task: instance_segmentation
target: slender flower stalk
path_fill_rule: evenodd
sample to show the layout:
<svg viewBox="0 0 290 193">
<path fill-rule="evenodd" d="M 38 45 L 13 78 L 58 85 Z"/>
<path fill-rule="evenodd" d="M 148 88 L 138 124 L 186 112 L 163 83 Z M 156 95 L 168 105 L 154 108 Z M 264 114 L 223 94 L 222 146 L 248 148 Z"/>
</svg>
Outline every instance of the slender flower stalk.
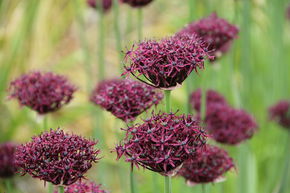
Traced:
<svg viewBox="0 0 290 193">
<path fill-rule="evenodd" d="M 133 168 L 133 164 L 131 164 L 130 169 L 130 192 L 132 193 L 136 193 L 135 181 Z"/>
<path fill-rule="evenodd" d="M 142 25 L 143 27 L 143 12 L 142 8 L 138 8 L 137 10 L 138 18 L 137 16 L 138 20 L 138 24 L 137 28 L 138 32 L 138 41 L 141 42 L 143 37 L 143 33 L 142 29 L 143 31 Z"/>
<path fill-rule="evenodd" d="M 119 21 L 120 14 L 119 13 L 119 1 L 117 0 L 113 0 L 113 4 L 114 18 L 114 26 L 115 34 L 116 44 L 116 48 L 118 53 L 119 59 L 118 63 L 120 64 L 120 70 L 122 74 L 123 68 L 123 66 L 121 64 L 123 59 L 123 55 L 121 51 L 122 51 L 122 44 L 120 28 Z"/>
<path fill-rule="evenodd" d="M 64 186 L 59 186 L 59 192 L 57 193 L 64 193 Z"/>
<path fill-rule="evenodd" d="M 99 45 L 98 50 L 98 68 L 99 66 L 98 73 L 99 79 L 102 80 L 105 78 L 105 42 L 105 27 L 104 14 L 104 10 L 101 5 L 100 7 L 95 8 L 98 10 L 99 16 L 99 29 L 98 40 L 97 45 Z"/>
</svg>

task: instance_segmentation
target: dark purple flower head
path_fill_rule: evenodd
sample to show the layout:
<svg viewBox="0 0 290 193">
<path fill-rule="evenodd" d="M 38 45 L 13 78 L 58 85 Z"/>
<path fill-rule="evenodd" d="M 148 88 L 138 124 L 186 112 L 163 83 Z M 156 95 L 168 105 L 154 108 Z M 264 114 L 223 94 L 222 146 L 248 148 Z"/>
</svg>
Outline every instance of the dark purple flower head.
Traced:
<svg viewBox="0 0 290 193">
<path fill-rule="evenodd" d="M 196 155 L 192 158 L 185 161 L 183 165 L 178 174 L 182 176 L 186 179 L 189 184 L 204 183 L 215 182 L 222 177 L 223 174 L 235 166 L 234 165 L 232 158 L 230 158 L 227 152 L 215 146 L 210 145 L 206 145 L 206 147 L 202 151 L 198 151 Z"/>
<path fill-rule="evenodd" d="M 281 100 L 276 104 L 270 107 L 269 110 L 270 119 L 273 120 L 277 121 L 280 125 L 286 128 L 290 129 L 290 101 L 285 100 Z"/>
<path fill-rule="evenodd" d="M 95 8 L 100 8 L 98 7 L 102 6 L 102 9 L 105 11 L 107 11 L 111 9 L 112 5 L 112 0 L 87 0 L 87 3 L 90 7 Z"/>
<path fill-rule="evenodd" d="M 163 97 L 163 94 L 152 87 L 142 83 L 136 81 L 125 79 L 114 79 L 110 80 L 106 80 L 100 83 L 93 92 L 91 96 L 91 101 L 105 109 L 124 121 L 128 122 L 137 119 L 135 118 L 153 105 L 157 105 Z"/>
<path fill-rule="evenodd" d="M 73 97 L 73 93 L 76 91 L 76 87 L 69 83 L 65 77 L 51 73 L 51 72 L 44 73 L 38 72 L 32 72 L 22 76 L 10 83 L 10 94 L 9 98 L 13 98 L 17 99 L 22 106 L 26 106 L 36 111 L 40 114 L 43 114 L 55 111 L 59 109 L 64 105 L 70 102 Z"/>
<path fill-rule="evenodd" d="M 130 6 L 139 8 L 147 5 L 153 1 L 154 0 L 121 0 L 122 3 L 125 3 L 130 5 Z"/>
<path fill-rule="evenodd" d="M 213 139 L 221 143 L 233 145 L 238 144 L 247 139 L 251 138 L 256 131 L 257 125 L 253 117 L 249 114 L 243 110 L 237 109 L 232 108 L 226 105 L 218 104 L 213 104 L 208 106 L 206 112 L 206 116 L 205 121 L 206 125 L 206 129 Z"/>
<path fill-rule="evenodd" d="M 132 74 L 138 79 L 156 88 L 171 89 L 181 84 L 193 70 L 198 71 L 196 70 L 204 67 L 204 61 L 208 56 L 207 50 L 204 46 L 200 39 L 196 38 L 196 36 L 187 36 L 175 36 L 168 38 L 163 39 L 159 41 L 151 40 L 145 41 L 133 46 L 131 50 L 126 53 L 126 58 L 130 60 L 130 66 L 126 67 L 126 72 L 123 74 Z M 142 80 L 140 77 L 142 74 L 145 80 Z"/>
<path fill-rule="evenodd" d="M 92 167 L 92 163 L 96 162 L 100 159 L 97 157 L 100 151 L 95 148 L 97 141 L 91 141 L 79 136 L 65 133 L 61 129 L 53 130 L 52 129 L 48 132 L 45 132 L 38 136 L 33 137 L 31 142 L 18 146 L 15 155 L 16 165 L 19 169 L 19 172 L 24 175 L 27 173 L 33 177 L 38 178 L 47 182 L 50 182 L 56 185 L 70 185 L 82 178 L 85 173 Z"/>
<path fill-rule="evenodd" d="M 79 179 L 79 181 L 69 186 L 65 187 L 65 189 L 64 193 L 108 193 L 108 191 L 103 190 L 101 187 L 101 185 L 98 185 L 91 181 L 86 181 L 82 180 L 81 182 Z M 56 193 L 58 193 L 58 191 L 53 192 Z"/>
<path fill-rule="evenodd" d="M 206 95 L 206 104 L 207 106 L 213 104 L 224 104 L 226 105 L 227 103 L 225 99 L 222 95 L 217 92 L 213 90 L 207 90 Z M 196 91 L 192 92 L 192 94 L 190 96 L 190 103 L 194 109 L 198 112 L 200 112 L 201 104 L 201 96 L 202 94 L 201 89 L 197 89 Z"/>
<path fill-rule="evenodd" d="M 212 13 L 209 17 L 201 19 L 201 20 L 192 23 L 179 32 L 179 34 L 197 34 L 197 36 L 202 38 L 207 44 L 210 51 L 214 51 L 211 54 L 217 57 L 226 52 L 227 52 L 231 45 L 232 41 L 236 38 L 239 31 L 238 27 L 229 23 L 224 19 L 218 17 L 216 13 Z"/>
<path fill-rule="evenodd" d="M 289 21 L 290 19 L 290 5 L 288 5 L 286 9 L 286 17 Z"/>
<path fill-rule="evenodd" d="M 127 162 L 130 162 L 138 167 L 139 165 L 155 172 L 158 172 L 164 175 L 172 175 L 177 168 L 187 159 L 191 156 L 193 156 L 197 149 L 203 147 L 206 142 L 206 135 L 197 122 L 193 117 L 184 115 L 178 116 L 173 113 L 168 114 L 164 113 L 155 114 L 153 113 L 152 117 L 144 121 L 144 124 L 137 124 L 129 128 L 128 129 L 124 141 L 119 145 L 116 148 L 118 159 L 124 155 Z"/>
<path fill-rule="evenodd" d="M 8 178 L 13 176 L 15 172 L 16 169 L 14 161 L 15 160 L 14 157 L 16 147 L 17 146 L 12 143 L 4 143 L 0 145 L 0 178 Z"/>
</svg>

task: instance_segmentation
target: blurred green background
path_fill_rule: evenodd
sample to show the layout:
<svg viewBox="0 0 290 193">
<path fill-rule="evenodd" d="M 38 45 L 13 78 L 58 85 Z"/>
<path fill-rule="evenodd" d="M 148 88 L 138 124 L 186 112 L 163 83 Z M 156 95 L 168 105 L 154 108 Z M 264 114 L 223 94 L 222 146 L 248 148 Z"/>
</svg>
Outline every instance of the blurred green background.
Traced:
<svg viewBox="0 0 290 193">
<path fill-rule="evenodd" d="M 144 39 L 157 38 L 173 35 L 188 23 L 192 19 L 196 20 L 209 15 L 212 11 L 217 11 L 218 15 L 239 26 L 240 30 L 239 38 L 235 42 L 230 52 L 219 60 L 214 66 L 207 64 L 205 70 L 189 78 L 185 86 L 172 91 L 173 108 L 184 112 L 187 102 L 186 86 L 192 90 L 199 87 L 215 89 L 224 94 L 233 106 L 243 108 L 252 113 L 255 117 L 259 125 L 259 130 L 253 138 L 245 143 L 234 147 L 223 146 L 235 160 L 237 167 L 235 171 L 228 172 L 225 182 L 214 184 L 207 184 L 206 189 L 207 193 L 274 193 L 277 186 L 281 180 L 286 154 L 290 147 L 286 148 L 287 132 L 274 123 L 268 121 L 267 108 L 278 100 L 284 98 L 289 98 L 290 92 L 290 32 L 290 21 L 286 21 L 285 12 L 288 2 L 283 0 L 192 0 L 194 7 L 190 12 L 189 0 L 156 0 L 143 9 L 143 35 Z M 10 81 L 22 74 L 32 70 L 52 71 L 67 76 L 79 89 L 71 103 L 55 113 L 48 115 L 48 125 L 52 128 L 60 127 L 66 130 L 89 137 L 92 136 L 93 127 L 97 125 L 102 129 L 102 136 L 98 135 L 102 148 L 103 159 L 90 170 L 87 176 L 98 183 L 102 183 L 104 187 L 113 193 L 129 193 L 129 164 L 122 160 L 116 161 L 116 154 L 110 152 L 124 134 L 118 129 L 126 126 L 122 121 L 117 119 L 107 112 L 98 110 L 92 113 L 91 109 L 98 108 L 89 103 L 89 92 L 95 85 L 101 76 L 98 72 L 100 17 L 96 10 L 88 7 L 85 0 L 0 0 L 0 142 L 11 141 L 18 143 L 27 142 L 35 133 L 39 133 L 42 126 L 41 118 L 34 112 L 26 108 L 20 108 L 16 101 L 8 101 L 7 96 L 7 89 Z M 114 14 L 112 10 L 104 15 L 105 45 L 105 78 L 120 77 L 120 67 L 124 64 L 120 61 L 114 31 Z M 121 33 L 122 49 L 126 51 L 137 39 L 137 10 L 125 5 L 119 5 L 120 18 L 118 17 Z M 163 178 L 157 174 L 152 176 L 152 172 L 141 169 L 135 173 L 138 193 L 163 192 Z M 47 191 L 42 182 L 27 175 L 23 177 L 17 176 L 12 180 L 15 186 L 13 193 L 30 193 Z M 187 187 L 183 179 L 179 178 L 173 178 L 173 193 L 201 192 L 201 186 Z M 4 183 L 0 180 L 0 192 L 5 192 Z M 139 117 L 143 118 L 151 113 L 147 112 Z M 289 186 L 284 193 L 290 193 Z M 88 72 L 93 73 L 90 78 Z M 163 103 L 157 108 L 162 108 Z"/>
</svg>

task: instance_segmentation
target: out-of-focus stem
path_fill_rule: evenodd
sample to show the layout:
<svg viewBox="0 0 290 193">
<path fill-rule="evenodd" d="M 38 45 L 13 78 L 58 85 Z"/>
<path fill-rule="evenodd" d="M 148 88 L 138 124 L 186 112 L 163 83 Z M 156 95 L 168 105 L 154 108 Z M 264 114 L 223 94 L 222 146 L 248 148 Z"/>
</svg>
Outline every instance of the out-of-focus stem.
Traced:
<svg viewBox="0 0 290 193">
<path fill-rule="evenodd" d="M 138 22 L 137 26 L 138 24 L 137 30 L 138 28 L 138 40 L 141 41 L 143 37 L 141 36 L 143 36 L 142 32 L 143 28 L 142 29 L 143 25 L 143 12 L 142 8 L 138 8 L 137 11 L 138 18 Z"/>
<path fill-rule="evenodd" d="M 166 110 L 167 113 L 170 113 L 171 109 L 171 101 L 170 97 L 171 93 L 171 90 L 165 90 L 164 92 L 165 96 Z"/>
<path fill-rule="evenodd" d="M 6 179 L 5 182 L 6 189 L 7 193 L 11 193 L 10 192 L 12 193 L 12 184 L 11 179 Z"/>
<path fill-rule="evenodd" d="M 99 80 L 103 80 L 105 77 L 105 63 L 104 65 L 105 60 L 104 56 L 105 46 L 105 33 L 104 16 L 104 11 L 101 5 L 97 10 L 99 14 L 99 27 L 98 42 L 98 64 L 99 62 L 98 67 L 99 67 L 98 74 Z"/>
<path fill-rule="evenodd" d="M 136 193 L 136 192 L 135 189 L 136 191 L 135 182 L 133 170 L 133 165 L 131 165 L 130 170 L 130 189 L 131 193 Z"/>
<path fill-rule="evenodd" d="M 172 193 L 171 178 L 170 176 L 164 176 L 164 193 Z"/>
<path fill-rule="evenodd" d="M 115 31 L 116 45 L 117 52 L 118 52 L 119 59 L 118 63 L 119 62 L 121 74 L 123 71 L 123 67 L 121 63 L 123 62 L 121 62 L 123 59 L 122 48 L 121 36 L 119 22 L 119 1 L 117 0 L 113 0 L 114 17 L 114 27 Z"/>
<path fill-rule="evenodd" d="M 64 193 L 64 187 L 63 186 L 59 186 L 59 192 L 57 193 Z"/>
</svg>

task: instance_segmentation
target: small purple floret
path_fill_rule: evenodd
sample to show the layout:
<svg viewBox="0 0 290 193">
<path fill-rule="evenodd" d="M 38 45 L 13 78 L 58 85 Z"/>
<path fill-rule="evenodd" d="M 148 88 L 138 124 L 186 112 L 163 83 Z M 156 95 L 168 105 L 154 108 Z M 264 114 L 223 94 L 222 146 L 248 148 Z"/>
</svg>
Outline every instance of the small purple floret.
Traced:
<svg viewBox="0 0 290 193">
<path fill-rule="evenodd" d="M 203 147 L 206 142 L 206 135 L 198 123 L 193 117 L 182 115 L 178 116 L 173 113 L 163 113 L 155 114 L 153 113 L 152 117 L 146 120 L 141 124 L 137 124 L 128 128 L 125 138 L 121 144 L 116 147 L 117 156 L 119 160 L 123 155 L 126 157 L 126 161 L 131 163 L 136 166 L 140 166 L 159 173 L 163 175 L 173 175 L 183 162 L 195 154 L 198 149 Z"/>
<path fill-rule="evenodd" d="M 21 106 L 26 106 L 36 111 L 40 114 L 45 114 L 51 112 L 56 111 L 66 104 L 70 102 L 73 98 L 73 94 L 76 90 L 76 87 L 69 83 L 67 79 L 63 76 L 54 74 L 50 72 L 45 73 L 43 72 L 32 72 L 22 76 L 10 83 L 10 89 L 9 87 L 10 94 L 9 98 L 14 98 L 18 100 Z"/>
<path fill-rule="evenodd" d="M 110 80 L 106 80 L 102 82 L 96 87 L 91 96 L 91 101 L 96 104 L 100 106 L 110 112 L 118 118 L 122 119 L 122 120 L 127 122 L 135 120 L 138 115 L 139 115 L 151 107 L 151 106 L 156 105 L 162 100 L 163 94 L 157 90 L 152 87 L 137 81 L 130 80 L 124 79 L 114 79 Z"/>
<path fill-rule="evenodd" d="M 98 185 L 91 181 L 83 180 L 80 181 L 80 180 L 75 183 L 69 186 L 65 187 L 65 189 L 64 193 L 109 193 L 109 192 L 102 189 L 101 186 L 102 185 Z M 58 193 L 58 191 L 53 192 L 56 193 Z"/>
<path fill-rule="evenodd" d="M 92 163 L 96 163 L 99 159 L 97 157 L 100 151 L 95 148 L 97 141 L 92 141 L 76 135 L 64 133 L 61 129 L 53 130 L 52 129 L 48 132 L 45 132 L 38 136 L 32 137 L 32 142 L 18 146 L 15 155 L 16 165 L 22 175 L 29 174 L 33 177 L 48 182 L 50 182 L 56 185 L 70 185 L 84 177 L 83 175 L 92 167 Z"/>
</svg>

